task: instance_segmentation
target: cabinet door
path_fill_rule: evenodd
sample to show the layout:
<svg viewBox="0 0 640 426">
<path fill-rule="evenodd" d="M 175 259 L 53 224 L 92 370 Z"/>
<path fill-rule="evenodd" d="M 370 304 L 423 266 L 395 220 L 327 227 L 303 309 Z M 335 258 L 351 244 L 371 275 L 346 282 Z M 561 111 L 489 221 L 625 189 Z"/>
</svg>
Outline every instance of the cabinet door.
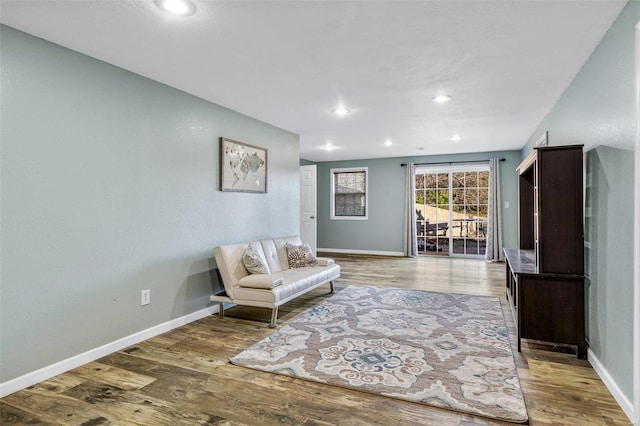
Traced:
<svg viewBox="0 0 640 426">
<path fill-rule="evenodd" d="M 540 272 L 582 275 L 584 270 L 583 243 L 583 157 L 581 148 L 542 150 L 538 153 L 538 165 L 537 187 L 539 228 L 538 243 L 539 254 L 538 263 Z"/>
<path fill-rule="evenodd" d="M 561 343 L 578 344 L 584 340 L 583 282 L 581 279 L 547 278 L 539 276 L 521 276 L 519 283 L 521 305 L 519 307 L 521 337 L 543 341 Z"/>
</svg>

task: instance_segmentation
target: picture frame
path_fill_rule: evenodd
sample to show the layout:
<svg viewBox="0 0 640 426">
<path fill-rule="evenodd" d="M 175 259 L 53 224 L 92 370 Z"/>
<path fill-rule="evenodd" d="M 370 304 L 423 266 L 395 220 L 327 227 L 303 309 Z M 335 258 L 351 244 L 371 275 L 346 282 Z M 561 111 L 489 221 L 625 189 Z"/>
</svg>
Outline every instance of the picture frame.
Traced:
<svg viewBox="0 0 640 426">
<path fill-rule="evenodd" d="M 248 144 L 223 137 L 220 137 L 220 191 L 228 192 L 267 193 L 268 149 Z"/>
</svg>

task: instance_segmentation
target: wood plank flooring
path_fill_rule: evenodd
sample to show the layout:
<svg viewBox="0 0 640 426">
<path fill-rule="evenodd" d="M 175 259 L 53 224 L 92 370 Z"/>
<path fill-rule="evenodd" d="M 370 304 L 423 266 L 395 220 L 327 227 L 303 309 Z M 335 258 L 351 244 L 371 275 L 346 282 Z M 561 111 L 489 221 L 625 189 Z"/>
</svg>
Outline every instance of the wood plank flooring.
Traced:
<svg viewBox="0 0 640 426">
<path fill-rule="evenodd" d="M 286 424 L 331 425 L 475 425 L 506 424 L 459 413 L 234 366 L 228 363 L 228 359 L 272 332 L 268 327 L 270 310 L 234 306 L 227 310 L 225 319 L 220 320 L 214 316 L 197 321 L 113 354 L 8 396 L 0 400 L 0 424 L 103 425 L 190 425 L 205 424 L 228 425 Z M 531 425 L 627 425 L 628 420 L 588 363 L 577 359 L 571 354 L 548 351 L 523 343 L 523 353 L 517 353 L 513 319 L 504 299 L 505 264 L 488 264 L 482 261 L 439 257 L 421 257 L 414 259 L 357 255 L 331 254 L 342 267 L 342 276 L 336 283 L 337 287 L 358 284 L 494 296 L 501 298 Z M 324 286 L 280 308 L 279 323 L 281 327 L 299 313 L 327 297 L 328 286 Z"/>
</svg>

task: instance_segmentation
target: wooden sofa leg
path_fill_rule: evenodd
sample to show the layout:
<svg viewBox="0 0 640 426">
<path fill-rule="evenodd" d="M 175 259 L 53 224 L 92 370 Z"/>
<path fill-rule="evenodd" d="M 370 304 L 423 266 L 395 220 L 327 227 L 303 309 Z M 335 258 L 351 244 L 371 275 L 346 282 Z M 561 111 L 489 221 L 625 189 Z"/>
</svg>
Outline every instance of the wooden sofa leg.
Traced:
<svg viewBox="0 0 640 426">
<path fill-rule="evenodd" d="M 278 308 L 277 306 L 272 309 L 271 321 L 269 327 L 271 328 L 275 328 L 277 323 Z"/>
<path fill-rule="evenodd" d="M 335 290 L 334 288 L 334 284 L 333 280 L 331 281 L 330 282 L 330 294 L 333 294 Z"/>
<path fill-rule="evenodd" d="M 219 302 L 219 319 L 223 319 L 224 317 L 224 306 L 223 302 Z"/>
</svg>

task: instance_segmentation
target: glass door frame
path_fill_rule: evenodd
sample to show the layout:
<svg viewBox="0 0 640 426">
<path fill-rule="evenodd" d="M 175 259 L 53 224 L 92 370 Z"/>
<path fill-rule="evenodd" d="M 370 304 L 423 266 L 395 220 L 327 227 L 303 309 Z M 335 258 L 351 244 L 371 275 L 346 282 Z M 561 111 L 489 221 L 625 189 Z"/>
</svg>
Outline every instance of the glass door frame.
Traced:
<svg viewBox="0 0 640 426">
<path fill-rule="evenodd" d="M 489 172 L 489 164 L 488 163 L 467 163 L 440 165 L 424 165 L 416 166 L 415 175 L 423 174 L 435 174 L 437 183 L 437 175 L 447 173 L 448 177 L 448 228 L 447 232 L 448 238 L 448 256 L 452 257 L 475 258 L 477 259 L 484 258 L 485 253 L 480 254 L 468 254 L 466 247 L 470 223 L 460 223 L 460 235 L 456 240 L 462 239 L 465 245 L 463 253 L 458 252 L 454 252 L 454 229 L 453 222 L 461 219 L 454 219 L 453 186 L 453 174 L 457 172 Z M 476 237 L 479 230 L 480 223 L 487 221 L 476 220 L 476 228 L 475 226 Z M 466 227 L 466 236 L 462 238 L 462 226 Z M 483 206 L 486 204 L 480 204 L 479 197 L 476 204 L 469 204 L 476 206 Z M 476 251 L 479 251 L 479 239 L 478 244 Z M 485 251 L 486 253 L 486 235 L 485 237 Z M 426 182 L 425 187 L 421 188 L 426 191 Z M 476 183 L 476 189 L 480 187 Z M 436 189 L 439 189 L 436 182 Z M 487 190 L 489 184 L 487 180 Z M 416 187 L 416 192 L 420 189 Z M 436 206 L 438 201 L 436 197 Z M 436 240 L 438 238 L 436 231 Z M 468 205 L 465 202 L 464 206 Z M 426 253 L 426 250 L 421 253 Z M 467 189 L 465 185 L 464 189 Z"/>
</svg>

